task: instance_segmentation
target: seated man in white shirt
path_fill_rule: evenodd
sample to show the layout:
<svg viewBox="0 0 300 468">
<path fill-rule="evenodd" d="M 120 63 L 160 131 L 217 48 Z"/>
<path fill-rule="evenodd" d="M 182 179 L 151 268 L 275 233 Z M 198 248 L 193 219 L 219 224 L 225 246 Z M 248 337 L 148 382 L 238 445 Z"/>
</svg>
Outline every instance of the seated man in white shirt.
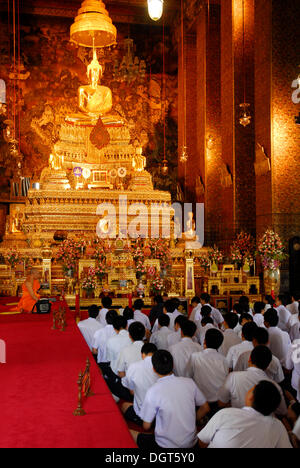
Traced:
<svg viewBox="0 0 300 468">
<path fill-rule="evenodd" d="M 297 399 L 300 404 L 300 340 L 290 345 L 285 361 L 284 366 L 287 370 L 292 371 L 291 385 L 297 394 Z"/>
<path fill-rule="evenodd" d="M 254 313 L 253 317 L 254 321 L 258 326 L 259 327 L 264 327 L 264 316 L 263 316 L 265 305 L 263 302 L 259 301 L 258 301 L 254 303 Z"/>
<path fill-rule="evenodd" d="M 181 328 L 182 324 L 188 320 L 187 317 L 182 315 L 183 316 L 180 316 L 176 317 L 174 324 L 174 331 L 173 331 L 168 335 L 167 340 L 167 349 L 168 349 L 173 345 L 181 341 Z"/>
<path fill-rule="evenodd" d="M 268 377 L 275 382 L 281 385 L 285 379 L 281 363 L 276 356 L 272 355 L 272 360 L 269 366 L 265 372 Z M 266 328 L 258 327 L 255 331 L 253 338 L 253 344 L 254 348 L 258 346 L 269 346 L 269 334 Z M 240 356 L 237 363 L 235 367 L 235 371 L 246 371 L 249 367 L 249 362 L 251 354 L 251 351 L 247 351 Z"/>
<path fill-rule="evenodd" d="M 96 320 L 98 316 L 99 312 L 99 308 L 97 305 L 93 305 L 88 308 L 88 310 L 89 318 L 78 323 L 78 326 L 85 340 L 91 351 L 92 351 L 93 338 L 96 331 L 104 327 Z"/>
<path fill-rule="evenodd" d="M 134 317 L 134 313 L 133 309 L 127 306 L 126 306 L 124 310 L 123 311 L 123 316 L 127 321 L 127 327 L 129 328 L 130 324 L 135 322 Z"/>
<path fill-rule="evenodd" d="M 239 303 L 241 306 L 244 314 L 245 313 L 250 313 L 248 314 L 253 315 L 253 312 L 251 308 L 250 307 L 250 302 L 248 297 L 244 295 L 239 298 Z"/>
<path fill-rule="evenodd" d="M 292 315 L 297 314 L 298 316 L 299 312 L 299 305 L 300 295 L 295 293 L 291 298 L 291 303 L 286 306 L 286 307 Z"/>
<path fill-rule="evenodd" d="M 236 345 L 231 347 L 228 352 L 227 356 L 227 360 L 228 364 L 230 370 L 234 370 L 240 356 L 242 354 L 247 351 L 253 351 L 253 343 L 252 343 L 255 330 L 257 329 L 257 325 L 253 322 L 248 322 L 243 326 L 242 331 L 242 343 Z"/>
<path fill-rule="evenodd" d="M 168 351 L 160 350 L 155 353 L 152 358 L 152 362 L 154 371 L 158 376 L 157 382 L 148 390 L 142 407 L 140 416 L 143 421 L 143 427 L 146 431 L 150 430 L 153 422 L 155 421 L 155 434 L 142 434 L 137 432 L 131 431 L 134 439 L 140 449 L 151 450 L 155 451 L 161 448 L 182 448 L 191 449 L 197 444 L 196 429 L 196 417 L 199 422 L 209 411 L 209 406 L 205 398 L 192 379 L 177 377 L 172 373 L 173 365 L 173 360 L 172 356 Z M 196 413 L 196 407 L 200 408 Z"/>
<path fill-rule="evenodd" d="M 195 317 L 197 312 L 200 311 L 201 314 L 201 307 L 200 297 L 196 296 L 191 300 L 191 305 L 193 308 L 189 318 L 192 321 L 196 322 Z"/>
<path fill-rule="evenodd" d="M 201 326 L 198 321 L 196 335 L 197 339 L 201 346 L 205 345 L 204 344 L 205 336 L 207 331 L 212 328 L 215 329 L 216 329 L 212 317 L 208 316 L 204 316 L 201 321 Z"/>
<path fill-rule="evenodd" d="M 272 360 L 272 354 L 269 348 L 265 346 L 258 346 L 252 350 L 249 367 L 246 371 L 240 372 L 234 372 L 230 373 L 219 392 L 219 407 L 227 407 L 231 402 L 231 406 L 235 408 L 243 408 L 247 392 L 254 386 L 262 380 L 268 380 L 274 383 L 278 389 L 282 397 L 281 402 L 277 410 L 277 414 L 282 417 L 286 416 L 287 412 L 287 409 L 284 397 L 280 386 L 267 377 L 265 372 Z"/>
<path fill-rule="evenodd" d="M 188 320 L 183 322 L 181 328 L 181 341 L 178 343 L 171 346 L 169 350 L 172 355 L 174 362 L 174 375 L 181 377 L 188 377 L 188 372 L 187 365 L 190 358 L 191 354 L 202 351 L 202 348 L 200 344 L 193 342 L 192 338 L 193 338 L 196 332 L 197 328 L 194 322 Z"/>
<path fill-rule="evenodd" d="M 139 322 L 143 324 L 146 330 L 146 333 L 147 339 L 150 335 L 151 325 L 149 319 L 146 314 L 143 313 L 142 310 L 144 306 L 144 301 L 141 299 L 137 299 L 134 303 L 133 307 L 134 311 L 134 320 Z"/>
<path fill-rule="evenodd" d="M 275 301 L 271 295 L 265 295 L 263 301 L 265 305 L 265 310 L 266 312 L 269 308 L 273 308 L 275 304 Z"/>
<path fill-rule="evenodd" d="M 131 394 L 129 390 L 123 386 L 121 379 L 125 376 L 130 364 L 137 362 L 142 360 L 141 351 L 144 344 L 143 339 L 145 335 L 145 328 L 143 324 L 137 321 L 131 324 L 128 330 L 131 344 L 121 349 L 117 360 L 114 366 L 115 371 L 117 375 L 109 376 L 108 380 L 106 381 L 109 388 L 113 395 L 117 397 L 126 401 L 132 401 L 133 399 Z"/>
<path fill-rule="evenodd" d="M 213 310 L 211 306 L 207 304 L 206 304 L 202 306 L 201 305 L 201 309 L 198 309 L 195 315 L 195 320 L 193 321 L 197 324 L 201 323 L 202 319 L 205 317 L 211 317 L 215 326 L 218 327 L 213 318 L 212 313 Z"/>
<path fill-rule="evenodd" d="M 300 306 L 298 314 L 295 314 L 291 315 L 289 322 L 289 335 L 292 342 L 300 339 Z"/>
<path fill-rule="evenodd" d="M 181 316 L 183 314 L 177 313 L 177 315 L 173 317 L 173 313 L 175 313 L 176 309 L 176 304 L 171 298 L 164 303 L 163 309 L 163 313 L 169 316 L 170 320 L 170 324 L 169 327 L 171 331 L 173 331 L 175 322 L 175 320 L 177 316 Z M 158 329 L 158 320 L 157 318 L 152 329 L 152 333 L 155 333 Z"/>
<path fill-rule="evenodd" d="M 127 387 L 134 397 L 133 405 L 127 402 L 122 405 L 122 411 L 126 420 L 130 421 L 142 426 L 143 422 L 140 418 L 141 409 L 148 389 L 158 380 L 158 375 L 154 372 L 152 362 L 152 356 L 157 351 L 157 347 L 153 344 L 147 343 L 143 345 L 141 350 L 142 360 L 130 365 L 126 373 L 126 375 L 122 380 L 123 387 Z"/>
<path fill-rule="evenodd" d="M 273 308 L 269 308 L 264 314 L 264 324 L 268 331 L 269 335 L 269 346 L 272 352 L 279 360 L 284 367 L 286 357 L 288 352 L 291 341 L 289 336 L 287 332 L 283 331 L 278 327 L 279 319 L 278 315 L 277 310 Z"/>
<path fill-rule="evenodd" d="M 102 309 L 101 309 L 97 318 L 101 325 L 106 326 L 106 315 L 112 305 L 112 300 L 110 297 L 106 296 L 104 296 L 101 301 L 102 305 Z"/>
<path fill-rule="evenodd" d="M 292 448 L 287 432 L 283 424 L 273 416 L 281 401 L 281 394 L 272 382 L 262 380 L 253 387 L 249 389 L 246 395 L 245 401 L 241 409 L 235 408 L 229 408 L 221 410 L 211 419 L 203 430 L 198 435 L 200 448 Z"/>
<path fill-rule="evenodd" d="M 99 366 L 103 373 L 105 373 L 106 368 L 109 367 L 109 362 L 107 359 L 106 349 L 107 347 L 107 342 L 109 338 L 115 335 L 113 324 L 114 319 L 119 316 L 115 310 L 111 310 L 106 313 L 106 326 L 97 331 L 94 335 L 93 339 L 92 350 L 93 354 L 97 355 L 97 362 Z"/>
<path fill-rule="evenodd" d="M 117 316 L 113 321 L 113 326 L 115 333 L 115 335 L 108 339 L 107 344 L 107 360 L 110 364 L 110 368 L 115 378 L 118 376 L 118 372 L 116 366 L 121 350 L 131 344 L 131 340 L 127 328 L 127 319 L 123 316 Z"/>
<path fill-rule="evenodd" d="M 242 330 L 243 326 L 247 323 L 254 322 L 253 316 L 251 314 L 243 312 L 239 317 L 239 322 L 237 326 L 236 326 L 234 330 L 237 335 L 241 340 L 242 338 Z"/>
<path fill-rule="evenodd" d="M 296 437 L 298 443 L 298 447 L 300 447 L 300 417 L 299 417 L 293 429 L 293 433 Z"/>
<path fill-rule="evenodd" d="M 234 330 L 236 327 L 238 323 L 239 319 L 237 315 L 237 314 L 231 312 L 224 315 L 224 340 L 222 345 L 219 350 L 219 353 L 226 357 L 231 347 L 236 345 L 241 344 L 242 341 L 240 337 L 236 334 Z"/>
<path fill-rule="evenodd" d="M 223 317 L 219 310 L 210 305 L 210 295 L 207 293 L 202 293 L 200 297 L 200 299 L 202 307 L 206 305 L 210 306 L 212 309 L 212 317 L 214 321 L 215 326 L 221 329 L 224 321 Z"/>
<path fill-rule="evenodd" d="M 291 316 L 291 314 L 287 308 L 285 307 L 286 303 L 286 296 L 284 295 L 278 295 L 276 299 L 276 310 L 278 314 L 279 320 L 278 327 L 282 330 L 288 332 L 289 332 L 289 323 Z"/>
<path fill-rule="evenodd" d="M 206 398 L 212 411 L 216 411 L 218 408 L 218 394 L 220 389 L 224 383 L 229 373 L 228 365 L 225 357 L 219 353 L 218 350 L 222 344 L 224 339 L 222 332 L 215 328 L 207 330 L 204 342 L 204 350 L 200 352 L 191 355 L 188 365 L 188 374 L 195 382 Z"/>
<path fill-rule="evenodd" d="M 158 327 L 159 327 L 157 331 L 153 333 L 150 339 L 150 343 L 152 343 L 156 345 L 157 349 L 163 349 L 167 350 L 168 348 L 168 344 L 167 340 L 168 336 L 172 333 L 170 329 L 169 328 L 170 322 L 170 318 L 169 316 L 165 314 L 161 314 L 158 318 Z"/>
</svg>

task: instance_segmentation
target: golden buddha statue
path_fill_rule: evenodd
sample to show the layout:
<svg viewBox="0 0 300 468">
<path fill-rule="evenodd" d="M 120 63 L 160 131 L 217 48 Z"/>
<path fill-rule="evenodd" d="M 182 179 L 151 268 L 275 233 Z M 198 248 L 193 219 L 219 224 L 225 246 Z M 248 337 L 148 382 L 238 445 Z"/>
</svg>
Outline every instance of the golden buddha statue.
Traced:
<svg viewBox="0 0 300 468">
<path fill-rule="evenodd" d="M 98 61 L 97 56 L 96 49 L 93 50 L 93 58 L 87 69 L 87 74 L 89 85 L 80 86 L 78 93 L 79 97 L 79 107 L 82 112 L 93 117 L 98 117 L 106 114 L 112 110 L 112 91 L 107 87 L 97 85 L 102 76 L 103 72 L 102 67 Z"/>
</svg>

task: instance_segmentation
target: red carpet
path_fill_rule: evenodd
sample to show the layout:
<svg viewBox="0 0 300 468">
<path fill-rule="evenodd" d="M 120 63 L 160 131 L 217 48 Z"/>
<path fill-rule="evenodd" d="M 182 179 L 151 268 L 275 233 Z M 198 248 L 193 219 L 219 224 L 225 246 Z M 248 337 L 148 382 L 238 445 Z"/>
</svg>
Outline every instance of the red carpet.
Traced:
<svg viewBox="0 0 300 468">
<path fill-rule="evenodd" d="M 69 319 L 66 332 L 51 330 L 52 316 L 12 315 L 0 315 L 0 338 L 7 342 L 7 364 L 0 366 L 0 415 L 0 447 L 19 448 L 64 447 L 69 448 L 134 448 L 135 446 L 125 422 L 104 381 L 73 319 Z M 77 379 L 79 371 L 84 369 L 87 356 L 91 361 L 92 390 L 96 395 L 84 401 L 84 408 L 88 415 L 81 417 L 76 417 L 72 414 L 77 406 Z"/>
</svg>

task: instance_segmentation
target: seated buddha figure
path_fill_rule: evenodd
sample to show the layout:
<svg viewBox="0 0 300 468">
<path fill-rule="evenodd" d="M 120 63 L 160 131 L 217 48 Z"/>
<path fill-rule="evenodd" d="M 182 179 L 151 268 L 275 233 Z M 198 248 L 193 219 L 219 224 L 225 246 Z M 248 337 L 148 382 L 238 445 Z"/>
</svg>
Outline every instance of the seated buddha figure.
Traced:
<svg viewBox="0 0 300 468">
<path fill-rule="evenodd" d="M 112 110 L 112 92 L 108 87 L 97 85 L 102 76 L 103 72 L 102 67 L 98 62 L 96 50 L 94 48 L 93 59 L 87 68 L 87 76 L 90 84 L 79 87 L 79 107 L 82 112 L 93 117 L 98 117 L 106 114 Z"/>
</svg>

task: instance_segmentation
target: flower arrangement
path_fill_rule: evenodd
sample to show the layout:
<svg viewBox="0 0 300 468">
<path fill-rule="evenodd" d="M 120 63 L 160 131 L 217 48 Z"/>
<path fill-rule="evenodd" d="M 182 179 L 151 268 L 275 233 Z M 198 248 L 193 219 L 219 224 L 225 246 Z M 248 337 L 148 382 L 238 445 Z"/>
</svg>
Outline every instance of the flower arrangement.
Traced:
<svg viewBox="0 0 300 468">
<path fill-rule="evenodd" d="M 279 268 L 281 263 L 287 256 L 284 251 L 283 244 L 278 234 L 271 230 L 267 230 L 263 235 L 259 241 L 258 246 L 258 253 L 261 257 L 263 268 L 266 270 L 271 270 L 273 271 Z"/>
<path fill-rule="evenodd" d="M 96 277 L 100 280 L 102 280 L 105 275 L 106 271 L 104 263 L 99 263 L 95 269 L 94 269 Z"/>
<path fill-rule="evenodd" d="M 159 277 L 158 277 L 154 279 L 151 285 L 151 288 L 152 292 L 156 295 L 162 292 L 164 288 L 164 281 Z"/>
<path fill-rule="evenodd" d="M 92 258 L 97 260 L 98 262 L 102 262 L 105 260 L 106 256 L 105 250 L 104 247 L 104 243 L 101 239 L 97 238 L 93 240 L 93 246 L 95 250 L 95 251 Z"/>
<path fill-rule="evenodd" d="M 76 261 L 81 257 L 81 253 L 82 245 L 77 241 L 70 239 L 66 239 L 68 240 L 63 241 L 58 250 L 56 254 L 56 259 L 63 264 L 63 267 L 66 272 L 70 270 L 74 270 L 76 266 Z"/>
<path fill-rule="evenodd" d="M 217 263 L 222 263 L 224 256 L 223 252 L 215 245 L 214 246 L 213 250 L 212 250 L 208 252 L 208 256 L 210 263 L 214 263 L 219 264 Z"/>
<path fill-rule="evenodd" d="M 236 239 L 231 247 L 231 258 L 233 262 L 243 263 L 247 261 L 250 266 L 254 264 L 255 246 L 255 242 L 252 236 L 242 231 L 237 235 Z"/>
<path fill-rule="evenodd" d="M 82 289 L 89 292 L 95 290 L 97 285 L 96 278 L 96 272 L 95 268 L 91 267 L 90 267 L 86 276 L 83 278 L 82 283 Z"/>
<path fill-rule="evenodd" d="M 141 276 L 147 273 L 146 267 L 144 265 L 143 261 L 139 260 L 136 265 L 136 273 L 140 276 Z"/>
<path fill-rule="evenodd" d="M 22 260 L 22 258 L 19 253 L 15 250 L 10 252 L 9 252 L 6 258 L 8 263 L 9 263 L 12 269 L 15 269 L 16 265 L 20 263 Z"/>
<path fill-rule="evenodd" d="M 210 266 L 210 260 L 208 256 L 207 255 L 203 255 L 199 257 L 199 263 L 201 267 L 206 268 Z"/>
</svg>

